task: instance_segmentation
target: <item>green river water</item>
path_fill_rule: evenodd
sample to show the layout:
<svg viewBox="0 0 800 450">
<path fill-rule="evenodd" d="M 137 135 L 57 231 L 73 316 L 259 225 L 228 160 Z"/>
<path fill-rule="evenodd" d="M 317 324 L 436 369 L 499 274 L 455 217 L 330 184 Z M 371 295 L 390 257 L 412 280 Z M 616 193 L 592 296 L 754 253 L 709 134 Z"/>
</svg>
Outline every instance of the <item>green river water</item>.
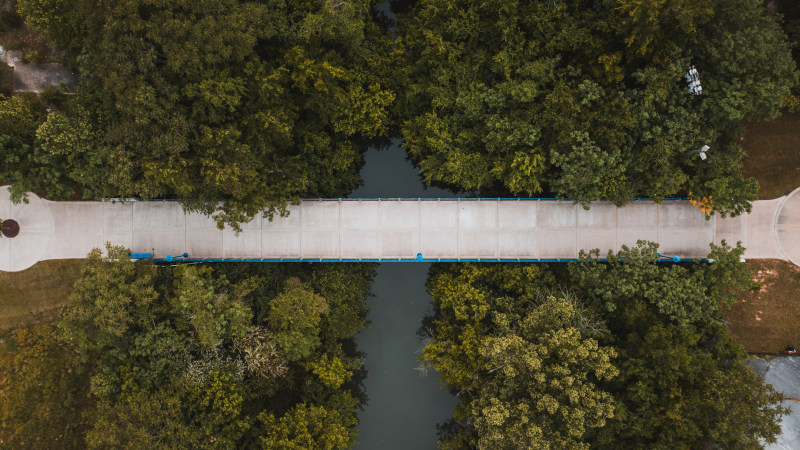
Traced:
<svg viewBox="0 0 800 450">
<path fill-rule="evenodd" d="M 436 425 L 451 417 L 457 399 L 439 386 L 438 373 L 432 371 L 425 375 L 416 370 L 422 343 L 417 334 L 424 316 L 432 311 L 431 299 L 424 287 L 430 263 L 384 263 L 379 266 L 372 288 L 373 296 L 368 299 L 370 327 L 360 333 L 356 339 L 358 349 L 366 355 L 365 364 L 368 374 L 364 384 L 368 401 L 359 417 L 359 444 L 355 448 L 368 450 L 417 449 L 436 449 Z M 361 173 L 365 184 L 349 196 L 355 198 L 383 198 L 454 197 L 452 193 L 439 189 L 424 189 L 416 169 L 406 160 L 404 152 L 396 144 L 386 150 L 378 151 L 371 149 L 366 155 L 366 164 Z"/>
</svg>

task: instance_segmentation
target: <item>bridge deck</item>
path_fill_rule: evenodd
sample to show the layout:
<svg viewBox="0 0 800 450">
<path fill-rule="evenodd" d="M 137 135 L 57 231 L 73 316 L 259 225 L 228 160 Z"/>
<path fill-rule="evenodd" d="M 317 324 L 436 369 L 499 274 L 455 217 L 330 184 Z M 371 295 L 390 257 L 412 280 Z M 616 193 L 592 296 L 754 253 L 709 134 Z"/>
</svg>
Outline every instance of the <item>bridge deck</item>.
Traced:
<svg viewBox="0 0 800 450">
<path fill-rule="evenodd" d="M 425 200 L 331 200 L 307 201 L 290 208 L 290 216 L 269 221 L 260 217 L 245 225 L 238 235 L 229 229 L 219 230 L 211 219 L 197 214 L 185 214 L 177 202 L 166 201 L 96 202 L 47 202 L 32 195 L 30 204 L 11 205 L 5 188 L 0 190 L 0 218 L 12 218 L 20 221 L 22 232 L 15 239 L 0 239 L 0 270 L 22 270 L 43 259 L 83 258 L 92 248 L 103 247 L 106 241 L 140 252 L 153 253 L 157 258 L 188 253 L 190 259 L 265 260 L 414 260 L 419 252 L 426 259 L 471 260 L 537 260 L 576 259 L 581 249 L 599 248 L 603 254 L 642 239 L 659 242 L 662 254 L 686 259 L 706 257 L 710 242 L 719 243 L 723 238 L 733 244 L 740 240 L 747 248 L 746 257 L 789 259 L 778 238 L 781 228 L 790 247 L 800 250 L 800 243 L 791 241 L 798 233 L 796 212 L 789 214 L 781 226 L 778 212 L 788 198 L 755 202 L 752 214 L 732 219 L 713 217 L 709 220 L 687 201 L 669 200 L 659 205 L 651 201 L 634 201 L 620 209 L 607 202 L 595 202 L 588 211 L 570 202 L 546 200 Z M 790 202 L 800 212 L 800 197 L 795 191 Z"/>
</svg>

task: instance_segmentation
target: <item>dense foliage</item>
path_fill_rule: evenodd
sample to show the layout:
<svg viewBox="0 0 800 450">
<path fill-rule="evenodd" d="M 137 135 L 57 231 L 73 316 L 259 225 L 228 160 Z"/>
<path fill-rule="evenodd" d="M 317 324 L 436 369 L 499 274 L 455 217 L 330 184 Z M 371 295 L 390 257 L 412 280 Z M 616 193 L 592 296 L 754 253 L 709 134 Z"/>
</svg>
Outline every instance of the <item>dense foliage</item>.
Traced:
<svg viewBox="0 0 800 450">
<path fill-rule="evenodd" d="M 338 2 L 210 0 L 162 2 L 147 0 L 99 1 L 19 0 L 19 7 L 29 23 L 43 30 L 54 42 L 69 43 L 74 63 L 85 77 L 72 109 L 50 115 L 35 136 L 45 155 L 70 161 L 35 160 L 32 168 L 24 156 L 5 164 L 13 178 L 16 197 L 42 183 L 52 199 L 63 198 L 79 186 L 85 197 L 178 197 L 188 209 L 212 213 L 221 222 L 237 224 L 266 209 L 274 213 L 299 196 L 335 196 L 358 185 L 358 172 L 367 140 L 383 134 L 387 126 L 387 109 L 395 94 L 383 87 L 380 78 L 386 41 L 372 17 L 372 0 Z M 36 179 L 41 166 L 60 171 L 45 181 Z"/>
<path fill-rule="evenodd" d="M 728 306 L 736 300 L 738 292 L 754 287 L 749 271 L 740 261 L 745 249 L 739 244 L 733 249 L 723 240 L 720 247 L 711 243 L 711 252 L 708 257 L 714 260 L 714 264 L 695 265 L 688 267 L 677 265 L 665 267 L 654 264 L 659 259 L 658 244 L 650 242 L 642 242 L 635 248 L 626 248 L 616 253 L 609 251 L 608 255 L 602 255 L 608 262 L 598 263 L 599 251 L 583 252 L 580 263 L 569 265 L 569 282 L 578 286 L 604 310 L 611 312 L 626 306 L 626 302 L 637 302 L 644 301 L 655 306 L 660 314 L 682 325 L 719 317 L 721 307 Z"/>
<path fill-rule="evenodd" d="M 301 196 L 338 196 L 355 187 L 365 146 L 395 130 L 426 181 L 466 190 L 529 196 L 545 192 L 585 204 L 604 197 L 619 205 L 642 195 L 658 200 L 679 193 L 693 198 L 704 211 L 735 215 L 749 210 L 758 184 L 739 173 L 744 153 L 737 140 L 741 121 L 775 118 L 781 106 L 798 107 L 797 74 L 787 37 L 800 37 L 798 6 L 780 1 L 786 19 L 767 17 L 761 0 L 398 0 L 400 15 L 396 37 L 373 12 L 374 0 L 17 0 L 26 22 L 69 51 L 68 62 L 84 76 L 76 97 L 0 94 L 0 184 L 11 182 L 15 201 L 31 190 L 49 199 L 117 197 L 178 197 L 187 209 L 214 215 L 219 223 L 236 226 L 264 210 L 273 215 Z M 346 448 L 354 443 L 360 362 L 349 339 L 365 325 L 363 300 L 374 268 L 370 265 L 237 265 L 162 267 L 130 262 L 121 248 L 110 248 L 108 259 L 92 252 L 57 326 L 17 330 L 0 357 L 0 439 L 13 448 Z M 739 259 L 744 249 L 712 246 L 713 264 L 660 264 L 656 245 L 645 243 L 599 260 L 596 250 L 563 270 L 531 265 L 435 265 L 427 284 L 435 306 L 422 359 L 462 401 L 442 431 L 441 448 L 753 448 L 779 433 L 780 396 L 743 363 L 744 354 L 719 319 L 726 305 L 753 281 Z M 703 95 L 691 95 L 684 76 L 692 64 L 698 70 Z M 697 157 L 702 145 L 710 145 L 707 161 Z"/>
<path fill-rule="evenodd" d="M 607 340 L 619 353 L 617 364 L 620 376 L 604 384 L 603 388 L 615 396 L 615 416 L 602 428 L 592 431 L 588 440 L 597 448 L 701 448 L 714 443 L 723 448 L 760 448 L 760 438 L 771 443 L 780 432 L 779 417 L 787 411 L 779 403 L 783 397 L 743 362 L 746 356 L 741 346 L 734 342 L 720 317 L 722 310 L 736 298 L 736 293 L 753 287 L 752 275 L 746 265 L 739 262 L 743 248 L 712 245 L 710 256 L 715 263 L 657 264 L 656 246 L 651 243 L 641 242 L 637 247 L 608 255 L 609 263 L 599 263 L 588 255 L 570 267 L 564 282 L 574 287 L 578 295 L 603 314 L 610 332 Z"/>
<path fill-rule="evenodd" d="M 358 373 L 362 366 L 350 343 L 351 335 L 364 326 L 364 300 L 374 268 L 370 265 L 306 266 L 262 266 L 246 269 L 236 265 L 215 269 L 205 266 L 156 267 L 145 262 L 133 263 L 121 248 L 109 248 L 109 258 L 101 257 L 99 249 L 91 253 L 57 326 L 14 331 L 13 346 L 3 351 L 0 378 L 0 435 L 4 444 L 16 448 L 233 448 L 253 446 L 264 448 L 346 448 L 354 443 L 359 390 Z"/>
<path fill-rule="evenodd" d="M 69 47 L 71 63 L 85 76 L 78 97 L 55 113 L 30 118 L 41 130 L 24 130 L 28 153 L 19 145 L 6 148 L 0 180 L 13 180 L 15 200 L 31 189 L 57 200 L 69 197 L 178 197 L 187 208 L 207 213 L 234 226 L 265 209 L 273 215 L 299 196 L 336 196 L 356 186 L 365 144 L 399 128 L 409 153 L 428 183 L 441 183 L 460 189 L 528 196 L 544 192 L 586 204 L 602 197 L 621 205 L 633 197 L 661 198 L 678 194 L 697 198 L 709 212 L 740 214 L 756 199 L 757 183 L 739 174 L 744 153 L 736 138 L 742 119 L 769 119 L 798 101 L 789 91 L 798 81 L 790 46 L 778 20 L 769 19 L 761 0 L 692 1 L 572 0 L 474 0 L 402 2 L 396 41 L 372 9 L 376 1 L 214 0 L 199 2 L 18 0 L 20 13 L 52 42 Z M 692 64 L 698 68 L 703 95 L 691 95 L 684 77 Z M 788 34 L 796 38 L 793 7 L 786 5 Z M 697 157 L 702 145 L 710 145 L 707 161 Z"/>
<path fill-rule="evenodd" d="M 431 339 L 422 353 L 423 364 L 441 371 L 441 381 L 460 398 L 452 420 L 443 427 L 440 448 L 554 449 L 559 448 L 703 448 L 717 444 L 723 448 L 757 448 L 761 439 L 772 442 L 780 431 L 778 420 L 787 410 L 780 405 L 781 396 L 744 363 L 743 349 L 733 341 L 717 315 L 737 291 L 753 285 L 747 267 L 738 262 L 742 248 L 712 247 L 713 264 L 690 263 L 679 265 L 657 263 L 656 245 L 645 243 L 609 256 L 610 263 L 598 263 L 595 252 L 555 275 L 541 265 L 509 265 L 441 264 L 433 267 L 427 285 L 436 309 L 429 330 Z"/>
<path fill-rule="evenodd" d="M 454 427 L 441 447 L 457 449 L 465 446 L 483 448 L 526 448 L 536 441 L 543 447 L 560 448 L 578 448 L 586 428 L 602 426 L 613 414 L 613 398 L 596 387 L 597 381 L 611 378 L 618 373 L 611 361 L 616 355 L 613 349 L 598 345 L 596 327 L 600 326 L 574 298 L 560 294 L 551 297 L 536 290 L 547 276 L 534 266 L 502 266 L 496 269 L 468 264 L 443 266 L 435 270 L 428 282 L 429 290 L 434 299 L 437 314 L 433 322 L 432 340 L 423 351 L 423 362 L 441 372 L 442 381 L 462 399 L 455 412 L 454 422 L 468 424 Z"/>
<path fill-rule="evenodd" d="M 779 26 L 767 17 L 760 0 L 580 1 L 460 0 L 449 1 L 421 0 L 401 18 L 399 51 L 402 55 L 398 109 L 404 144 L 428 182 L 444 183 L 464 190 L 498 190 L 523 197 L 545 192 L 584 203 L 605 197 L 620 205 L 635 197 L 651 197 L 657 200 L 683 191 L 711 203 L 713 212 L 738 214 L 750 208 L 758 183 L 741 177 L 740 168 L 744 153 L 732 137 L 742 119 L 771 119 L 798 80 L 788 41 Z M 684 77 L 691 64 L 698 68 L 703 95 L 691 95 Z M 706 162 L 697 157 L 701 146 L 711 145 Z"/>
</svg>

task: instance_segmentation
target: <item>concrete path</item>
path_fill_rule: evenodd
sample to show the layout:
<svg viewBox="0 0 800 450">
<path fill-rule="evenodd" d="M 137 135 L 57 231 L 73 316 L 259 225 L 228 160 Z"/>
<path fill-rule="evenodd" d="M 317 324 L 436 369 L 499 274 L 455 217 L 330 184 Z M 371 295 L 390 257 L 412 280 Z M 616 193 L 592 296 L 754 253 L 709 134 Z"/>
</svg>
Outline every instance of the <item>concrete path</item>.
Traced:
<svg viewBox="0 0 800 450">
<path fill-rule="evenodd" d="M 16 92 L 43 92 L 47 87 L 54 88 L 59 88 L 63 86 L 68 86 L 71 91 L 80 81 L 80 75 L 64 65 L 52 63 L 38 64 L 29 64 L 22 61 L 23 51 L 7 51 L 7 64 L 14 68 L 13 81 L 13 90 Z"/>
<path fill-rule="evenodd" d="M 762 359 L 752 359 L 747 361 L 751 367 L 765 377 L 765 382 L 772 385 L 778 391 L 784 394 L 783 406 L 791 408 L 793 413 L 781 417 L 781 432 L 778 436 L 776 443 L 764 445 L 765 450 L 795 450 L 800 448 L 800 356 L 779 356 L 768 360 Z"/>
<path fill-rule="evenodd" d="M 0 188 L 0 218 L 18 220 L 22 232 L 14 239 L 0 238 L 0 271 L 20 271 L 40 260 L 82 258 L 94 247 L 104 247 L 105 241 L 139 252 L 148 252 L 157 258 L 188 253 L 190 259 L 311 261 L 328 260 L 415 260 L 419 252 L 427 260 L 575 260 L 581 249 L 619 250 L 622 245 L 633 246 L 639 239 L 659 242 L 662 255 L 685 259 L 706 257 L 710 242 L 719 243 L 723 238 L 733 245 L 742 240 L 748 258 L 773 258 L 789 260 L 800 266 L 800 189 L 783 198 L 754 202 L 752 214 L 732 219 L 713 217 L 709 220 L 687 201 L 664 201 L 660 206 L 650 201 L 633 201 L 621 209 L 607 202 L 595 202 L 589 211 L 570 202 L 546 200 L 468 200 L 464 199 L 342 200 L 307 201 L 290 209 L 290 216 L 269 221 L 260 217 L 245 225 L 237 236 L 231 229 L 219 230 L 211 219 L 197 214 L 185 214 L 177 202 L 166 201 L 96 202 L 49 202 L 30 194 L 30 204 L 14 205 L 9 201 L 7 187 Z"/>
</svg>

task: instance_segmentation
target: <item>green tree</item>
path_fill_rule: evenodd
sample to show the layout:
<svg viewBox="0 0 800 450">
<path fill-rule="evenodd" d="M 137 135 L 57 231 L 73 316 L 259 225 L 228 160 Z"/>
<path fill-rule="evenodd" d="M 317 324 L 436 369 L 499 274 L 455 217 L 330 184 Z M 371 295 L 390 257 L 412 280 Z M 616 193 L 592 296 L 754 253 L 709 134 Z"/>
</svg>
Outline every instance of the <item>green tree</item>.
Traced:
<svg viewBox="0 0 800 450">
<path fill-rule="evenodd" d="M 344 363 L 340 358 L 335 357 L 329 358 L 326 354 L 309 364 L 311 372 L 318 376 L 320 380 L 324 385 L 333 389 L 337 389 L 352 376 L 352 372 L 347 369 Z"/>
<path fill-rule="evenodd" d="M 714 117 L 735 121 L 745 118 L 753 120 L 767 120 L 777 117 L 780 108 L 792 87 L 797 84 L 798 76 L 786 36 L 775 21 L 767 17 L 762 3 L 756 0 L 732 0 L 718 3 L 715 9 L 715 19 L 702 29 L 702 44 L 695 48 L 697 58 L 705 62 L 709 75 L 704 83 L 704 92 L 708 91 L 709 108 L 717 111 Z"/>
<path fill-rule="evenodd" d="M 721 308 L 730 304 L 742 290 L 753 287 L 752 274 L 739 259 L 744 251 L 740 243 L 733 249 L 724 242 L 720 246 L 712 245 L 709 257 L 714 262 L 673 264 L 658 263 L 657 245 L 640 241 L 638 247 L 608 254 L 608 262 L 601 263 L 596 260 L 597 252 L 570 266 L 563 281 L 574 287 L 578 293 L 602 310 L 611 333 L 599 341 L 613 346 L 619 356 L 616 362 L 620 374 L 617 378 L 600 383 L 601 388 L 613 395 L 616 404 L 614 416 L 604 426 L 588 431 L 588 443 L 597 448 L 695 448 L 713 445 L 735 448 L 756 448 L 760 439 L 771 442 L 780 431 L 778 420 L 786 411 L 780 404 L 781 395 L 768 385 L 744 363 L 745 355 L 740 345 L 736 344 L 719 318 Z"/>
<path fill-rule="evenodd" d="M 322 316 L 321 325 L 322 332 L 326 339 L 335 340 L 349 339 L 355 332 L 368 326 L 365 320 L 364 304 L 365 300 L 365 293 L 369 292 L 372 280 L 375 275 L 377 264 L 359 264 L 345 265 L 337 264 L 326 266 L 324 270 L 314 270 L 309 276 L 307 283 L 324 298 L 329 307 L 329 311 Z"/>
<path fill-rule="evenodd" d="M 710 21 L 714 15 L 717 0 L 692 1 L 684 0 L 607 0 L 607 4 L 611 5 L 613 11 L 605 25 L 610 30 L 622 36 L 625 44 L 634 56 L 647 57 L 663 60 L 670 57 L 688 42 L 697 43 L 697 33 L 699 28 Z"/>
<path fill-rule="evenodd" d="M 99 249 L 92 250 L 87 258 L 80 277 L 75 283 L 69 306 L 62 311 L 58 326 L 58 336 L 61 341 L 75 349 L 82 361 L 93 363 L 99 356 L 121 344 L 128 334 L 150 328 L 154 315 L 153 307 L 158 298 L 159 294 L 154 285 L 155 268 L 145 264 L 131 262 L 129 253 L 121 247 L 113 247 L 109 243 L 106 247 L 107 257 L 103 257 Z"/>
<path fill-rule="evenodd" d="M 82 3 L 78 2 L 72 2 L 64 0 L 19 0 L 16 6 L 19 13 L 23 15 L 27 24 L 42 32 L 54 45 L 61 46 L 67 44 L 80 37 L 80 25 L 78 8 Z"/>
<path fill-rule="evenodd" d="M 555 191 L 563 195 L 572 197 L 588 208 L 590 202 L 597 199 L 610 197 L 615 195 L 617 181 L 622 175 L 623 169 L 620 165 L 620 153 L 612 154 L 604 152 L 590 139 L 588 133 L 576 133 L 572 136 L 575 140 L 570 153 L 562 155 L 553 149 L 551 159 L 554 166 L 562 169 L 562 175 L 553 181 L 551 185 Z"/>
<path fill-rule="evenodd" d="M 585 205 L 604 196 L 619 206 L 636 197 L 650 197 L 657 201 L 687 190 L 700 197 L 713 197 L 711 213 L 738 215 L 748 210 L 757 190 L 754 180 L 741 177 L 742 150 L 729 142 L 742 118 L 763 119 L 774 117 L 798 79 L 785 37 L 756 0 L 737 0 L 732 2 L 668 0 L 611 0 L 587 4 L 580 2 L 523 2 L 459 0 L 445 4 L 431 0 L 421 0 L 399 20 L 397 91 L 402 91 L 396 110 L 406 148 L 428 184 L 439 183 L 465 190 L 476 190 L 526 196 L 541 192 L 574 199 Z M 703 95 L 690 95 L 684 76 L 691 65 L 698 66 Z M 704 144 L 713 147 L 706 161 L 701 161 L 696 153 Z"/>
<path fill-rule="evenodd" d="M 263 413 L 259 416 L 265 430 L 265 434 L 259 438 L 261 448 L 268 449 L 285 449 L 298 450 L 312 448 L 316 448 L 329 450 L 349 448 L 354 442 L 354 435 L 352 429 L 342 423 L 343 416 L 340 412 L 300 403 L 278 419 L 271 414 Z"/>
<path fill-rule="evenodd" d="M 210 441 L 221 447 L 234 448 L 239 440 L 250 427 L 251 421 L 244 409 L 248 394 L 244 386 L 231 371 L 210 371 L 203 382 L 191 388 L 187 400 L 189 407 L 184 417 L 189 418 L 195 430 L 202 434 L 204 441 Z"/>
<path fill-rule="evenodd" d="M 45 105 L 33 93 L 7 98 L 0 95 L 0 123 L 2 127 L 0 134 L 0 180 L 11 183 L 12 201 L 24 201 L 26 193 L 32 191 L 51 200 L 69 200 L 78 186 L 83 187 L 84 197 L 98 197 L 106 193 L 103 178 L 105 171 L 98 148 L 98 137 L 89 115 L 79 100 L 71 102 L 61 111 L 46 114 Z"/>
<path fill-rule="evenodd" d="M 689 268 L 674 264 L 664 265 L 659 264 L 658 244 L 640 240 L 635 248 L 624 247 L 617 253 L 609 251 L 606 262 L 598 262 L 599 250 L 582 253 L 580 262 L 569 265 L 569 280 L 575 286 L 600 308 L 611 312 L 632 302 L 641 301 L 655 305 L 660 313 L 682 325 L 718 316 L 721 307 L 730 304 L 736 293 L 752 287 L 749 269 L 738 261 L 744 251 L 740 242 L 734 250 L 723 242 L 721 247 L 712 245 L 711 258 L 720 260 L 720 265 L 704 265 L 701 269 L 696 266 Z"/>
<path fill-rule="evenodd" d="M 487 377 L 476 399 L 470 403 L 470 420 L 478 433 L 477 447 L 510 449 L 529 448 L 589 448 L 583 441 L 583 435 L 590 428 L 602 427 L 614 414 L 613 398 L 598 386 L 594 380 L 609 380 L 618 374 L 612 362 L 617 353 L 611 348 L 599 346 L 596 340 L 585 337 L 574 325 L 577 311 L 574 305 L 563 298 L 549 297 L 526 315 L 519 316 L 496 313 L 493 319 L 497 335 L 485 338 L 481 354 L 493 367 L 488 371 L 495 376 Z"/>
<path fill-rule="evenodd" d="M 272 300 L 266 322 L 275 333 L 275 340 L 291 361 L 301 360 L 310 355 L 321 342 L 319 335 L 320 331 L 319 327 L 321 316 L 328 311 L 329 307 L 325 299 L 303 285 L 299 279 L 293 278 L 286 281 L 283 292 Z"/>
<path fill-rule="evenodd" d="M 205 349 L 220 345 L 224 340 L 228 341 L 244 337 L 251 328 L 252 312 L 244 303 L 244 299 L 255 287 L 258 281 L 252 278 L 232 287 L 224 277 L 213 277 L 211 268 L 198 268 L 191 266 L 178 266 L 174 272 L 176 280 L 175 307 L 191 325 L 199 345 Z"/>
<path fill-rule="evenodd" d="M 174 267 L 143 261 L 133 262 L 125 249 L 108 246 L 104 255 L 98 248 L 89 255 L 67 306 L 63 310 L 57 327 L 15 331 L 13 344 L 0 351 L 0 438 L 13 447 L 166 448 L 240 448 L 257 446 L 263 437 L 271 436 L 273 448 L 290 441 L 301 447 L 345 448 L 354 443 L 360 394 L 351 376 L 363 366 L 348 341 L 364 322 L 364 300 L 375 265 L 338 266 L 281 264 L 210 266 L 185 265 Z M 265 427 L 259 416 L 275 418 L 275 426 Z M 254 320 L 259 309 L 264 307 L 266 320 Z M 333 300 L 329 303 L 317 293 L 317 289 Z M 323 320 L 329 313 L 337 318 Z"/>
<path fill-rule="evenodd" d="M 37 183 L 46 186 L 47 197 L 52 200 L 65 200 L 70 198 L 76 185 L 82 188 L 84 198 L 96 198 L 108 193 L 104 180 L 105 170 L 102 156 L 99 152 L 100 143 L 98 134 L 89 114 L 79 102 L 75 101 L 70 103 L 65 112 L 56 111 L 48 114 L 46 119 L 36 130 L 36 143 L 32 160 L 38 167 L 37 173 L 38 177 Z"/>
<path fill-rule="evenodd" d="M 40 124 L 45 120 L 45 112 L 43 107 L 38 101 L 35 95 L 28 94 L 14 97 L 7 97 L 0 94 L 0 148 L 0 178 L 4 183 L 15 182 L 11 187 L 12 200 L 19 201 L 23 199 L 25 193 L 29 190 L 28 186 L 33 182 L 27 176 L 33 170 L 29 154 L 33 153 L 35 133 Z"/>
<path fill-rule="evenodd" d="M 155 391 L 138 389 L 127 392 L 114 403 L 100 402 L 93 414 L 93 427 L 86 435 L 88 448 L 106 448 L 113 447 L 158 449 L 200 447 L 208 445 L 208 441 L 185 422 L 185 415 L 182 398 L 175 394 L 183 389 L 174 383 L 162 380 L 163 386 Z"/>
<path fill-rule="evenodd" d="M 707 258 L 712 262 L 702 268 L 705 278 L 708 295 L 723 307 L 732 305 L 744 290 L 757 288 L 758 284 L 753 279 L 753 274 L 747 265 L 742 262 L 745 249 L 739 241 L 734 249 L 723 239 L 719 246 L 711 243 L 711 250 Z"/>
<path fill-rule="evenodd" d="M 591 441 L 596 448 L 693 448 L 716 444 L 726 448 L 758 448 L 760 439 L 771 443 L 780 432 L 779 417 L 788 411 L 779 404 L 783 397 L 742 361 L 741 347 L 732 342 L 726 330 L 719 324 L 708 323 L 697 326 L 683 326 L 662 323 L 651 313 L 628 318 L 637 323 L 631 327 L 622 327 L 615 333 L 621 338 L 618 344 L 620 377 L 602 385 L 617 398 L 617 412 L 605 427 L 594 431 Z"/>
<path fill-rule="evenodd" d="M 534 265 L 513 265 L 506 267 L 467 264 L 436 266 L 427 284 L 437 312 L 432 322 L 431 341 L 423 350 L 422 365 L 440 371 L 442 382 L 462 399 L 455 411 L 455 423 L 467 424 L 451 429 L 440 443 L 441 448 L 477 447 L 482 448 L 548 448 L 585 447 L 582 436 L 590 428 L 602 426 L 613 413 L 612 397 L 596 386 L 596 381 L 613 377 L 617 372 L 611 361 L 616 354 L 612 349 L 598 345 L 596 338 L 603 328 L 596 316 L 569 293 L 551 297 L 542 286 L 553 277 Z"/>
<path fill-rule="evenodd" d="M 286 213 L 288 202 L 304 196 L 337 196 L 359 184 L 358 171 L 367 142 L 384 134 L 388 128 L 388 108 L 395 95 L 383 86 L 380 74 L 387 71 L 384 59 L 390 44 L 373 20 L 371 0 L 332 2 L 212 0 L 198 3 L 185 0 L 169 3 L 135 0 L 107 3 L 83 0 L 69 4 L 55 0 L 22 0 L 21 7 L 32 23 L 56 41 L 69 44 L 73 62 L 86 75 L 77 100 L 90 114 L 88 122 L 78 113 L 68 121 L 56 114 L 42 133 L 47 148 L 25 173 L 45 167 L 69 166 L 57 174 L 46 172 L 50 180 L 67 174 L 88 196 L 143 197 L 178 196 L 187 209 L 213 215 L 219 222 L 237 226 L 258 214 Z M 88 148 L 92 151 L 62 153 L 63 149 Z"/>
</svg>

